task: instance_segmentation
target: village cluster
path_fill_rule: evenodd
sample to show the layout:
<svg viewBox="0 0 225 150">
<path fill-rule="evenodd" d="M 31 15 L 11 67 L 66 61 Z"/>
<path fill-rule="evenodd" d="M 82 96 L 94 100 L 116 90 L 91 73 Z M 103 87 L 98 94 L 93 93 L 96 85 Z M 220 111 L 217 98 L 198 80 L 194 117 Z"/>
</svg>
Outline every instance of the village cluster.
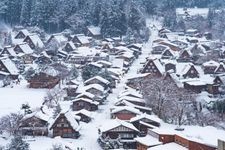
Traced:
<svg viewBox="0 0 225 150">
<path fill-rule="evenodd" d="M 28 88 L 40 88 L 53 89 L 59 86 L 67 92 L 64 96 L 65 103 L 62 103 L 60 112 L 54 117 L 43 108 L 30 114 L 26 114 L 20 122 L 19 131 L 23 136 L 45 136 L 77 139 L 81 138 L 83 134 L 82 125 L 86 124 L 90 124 L 95 120 L 94 116 L 98 113 L 100 114 L 109 111 L 109 114 L 102 114 L 109 117 L 105 120 L 97 120 L 102 122 L 96 131 L 88 131 L 93 132 L 98 132 L 98 139 L 92 139 L 97 141 L 102 149 L 127 149 L 150 150 L 217 150 L 223 150 L 225 137 L 224 132 L 213 127 L 187 127 L 183 130 L 175 129 L 175 126 L 166 124 L 160 119 L 152 113 L 152 109 L 147 106 L 147 103 L 139 89 L 135 89 L 135 84 L 130 84 L 133 80 L 150 76 L 167 76 L 175 82 L 178 87 L 185 88 L 197 93 L 206 92 L 214 96 L 223 94 L 225 66 L 223 62 L 225 55 L 225 48 L 224 43 L 211 40 L 211 33 L 207 33 L 203 34 L 194 29 L 189 30 L 185 33 L 172 32 L 166 29 L 156 29 L 158 34 L 156 37 L 152 37 L 150 47 L 143 48 L 143 44 L 133 42 L 126 44 L 120 37 L 110 38 L 102 38 L 99 27 L 87 27 L 86 34 L 70 35 L 62 33 L 56 34 L 43 38 L 38 33 L 32 33 L 26 29 L 20 29 L 16 30 L 11 33 L 11 45 L 2 47 L 0 54 L 0 78 L 2 86 L 12 86 L 24 80 L 23 73 L 31 67 L 38 69 L 27 80 Z M 96 75 L 84 81 L 78 78 L 67 78 L 67 74 L 62 74 L 57 67 L 63 64 L 61 71 L 66 67 L 81 70 L 84 66 L 88 66 L 97 72 L 107 72 L 107 79 L 100 75 Z M 139 57 L 146 57 L 145 62 L 138 62 L 137 67 L 134 63 L 141 59 Z M 110 103 L 107 99 L 112 94 L 117 95 Z M 99 112 L 104 105 L 109 105 L 104 112 Z M 121 89 L 116 93 L 114 93 L 117 88 Z M 126 74 L 133 76 L 125 78 Z M 5 41 L 9 40 L 7 36 Z M 146 54 L 150 54 L 149 58 Z"/>
</svg>

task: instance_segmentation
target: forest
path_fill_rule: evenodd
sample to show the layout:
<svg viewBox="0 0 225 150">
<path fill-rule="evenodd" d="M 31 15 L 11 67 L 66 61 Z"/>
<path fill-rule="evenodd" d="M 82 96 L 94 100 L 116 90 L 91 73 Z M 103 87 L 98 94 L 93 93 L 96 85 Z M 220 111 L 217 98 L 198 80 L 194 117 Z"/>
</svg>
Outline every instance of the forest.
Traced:
<svg viewBox="0 0 225 150">
<path fill-rule="evenodd" d="M 150 15 L 155 14 L 163 16 L 169 11 L 179 7 L 222 7 L 221 5 L 223 0 L 192 0 L 187 2 L 186 0 L 84 0 L 17 0 L 0 0 L 0 20 L 12 26 L 21 25 L 25 27 L 30 26 L 37 26 L 43 29 L 49 33 L 59 32 L 67 29 L 71 29 L 75 33 L 81 33 L 84 31 L 85 27 L 91 25 L 100 26 L 104 36 L 118 36 L 126 34 L 136 34 L 140 35 L 142 31 L 146 31 L 146 26 L 145 19 L 146 15 Z"/>
</svg>

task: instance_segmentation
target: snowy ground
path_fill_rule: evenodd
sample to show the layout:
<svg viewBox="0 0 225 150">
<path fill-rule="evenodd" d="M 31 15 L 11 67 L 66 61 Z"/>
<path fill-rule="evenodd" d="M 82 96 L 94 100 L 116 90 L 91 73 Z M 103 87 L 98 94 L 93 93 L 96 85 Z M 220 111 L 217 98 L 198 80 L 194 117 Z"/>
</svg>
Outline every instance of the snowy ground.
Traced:
<svg viewBox="0 0 225 150">
<path fill-rule="evenodd" d="M 145 43 L 143 47 L 143 53 L 139 57 L 133 64 L 127 74 L 124 75 L 121 79 L 121 81 L 113 91 L 108 97 L 104 105 L 99 106 L 99 110 L 93 113 L 93 121 L 87 124 L 85 123 L 80 124 L 82 127 L 80 133 L 81 133 L 81 137 L 75 140 L 73 139 L 64 139 L 54 138 L 56 139 L 45 137 L 35 137 L 37 138 L 28 137 L 26 140 L 30 145 L 31 150 L 40 150 L 40 146 L 42 150 L 50 150 L 51 146 L 56 143 L 61 144 L 68 146 L 74 150 L 76 150 L 79 148 L 84 148 L 81 150 L 100 150 L 99 144 L 97 143 L 98 135 L 98 129 L 101 125 L 103 123 L 110 119 L 110 108 L 113 107 L 119 93 L 124 90 L 124 88 L 127 78 L 131 77 L 136 75 L 139 69 L 142 68 L 143 64 L 146 60 L 146 58 L 151 50 L 152 42 L 155 38 L 157 36 L 157 32 L 156 27 L 161 27 L 157 20 L 147 19 L 147 23 L 152 33 L 149 42 Z M 24 87 L 19 86 L 12 88 L 0 88 L 0 97 L 1 103 L 0 110 L 0 115 L 2 115 L 19 109 L 22 104 L 28 102 L 33 107 L 40 106 L 43 100 L 46 90 L 41 90 L 27 89 L 24 85 Z M 0 139 L 0 143 L 4 146 L 7 142 L 6 140 Z M 65 103 L 66 104 L 62 107 L 66 110 L 69 105 Z"/>
<path fill-rule="evenodd" d="M 0 88 L 0 104 L 1 102 L 0 109 L 0 117 L 4 115 L 6 115 L 12 112 L 15 112 L 20 111 L 22 104 L 24 104 L 28 103 L 31 107 L 32 108 L 40 107 L 43 101 L 43 99 L 46 93 L 46 90 L 42 89 L 30 89 L 28 88 L 24 85 L 18 85 L 12 88 L 10 87 L 3 88 Z"/>
</svg>

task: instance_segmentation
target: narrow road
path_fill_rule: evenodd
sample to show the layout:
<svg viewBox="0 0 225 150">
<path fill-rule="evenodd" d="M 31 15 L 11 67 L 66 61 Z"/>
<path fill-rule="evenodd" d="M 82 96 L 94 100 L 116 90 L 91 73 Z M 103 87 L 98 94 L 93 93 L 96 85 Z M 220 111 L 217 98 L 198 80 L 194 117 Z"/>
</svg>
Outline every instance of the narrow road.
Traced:
<svg viewBox="0 0 225 150">
<path fill-rule="evenodd" d="M 81 124 L 82 128 L 80 132 L 81 133 L 81 137 L 80 138 L 76 140 L 75 144 L 79 145 L 78 147 L 83 149 L 84 150 L 100 150 L 101 148 L 97 142 L 98 136 L 98 128 L 105 122 L 110 119 L 110 108 L 112 108 L 117 99 L 118 94 L 124 90 L 124 87 L 128 78 L 137 75 L 140 68 L 142 68 L 143 64 L 146 60 L 152 47 L 152 41 L 156 38 L 158 33 L 157 30 L 150 28 L 151 32 L 150 36 L 149 41 L 144 44 L 142 49 L 142 53 L 139 57 L 139 58 L 135 60 L 130 68 L 130 70 L 122 77 L 121 78 L 120 82 L 114 90 L 113 88 L 113 92 L 108 96 L 106 101 L 104 105 L 99 106 L 99 110 L 93 113 L 93 120 L 89 123 L 88 124 L 84 123 Z M 150 18 L 149 20 L 147 20 L 148 27 L 152 27 L 156 21 L 152 21 Z M 77 150 L 77 148 L 74 149 Z"/>
</svg>

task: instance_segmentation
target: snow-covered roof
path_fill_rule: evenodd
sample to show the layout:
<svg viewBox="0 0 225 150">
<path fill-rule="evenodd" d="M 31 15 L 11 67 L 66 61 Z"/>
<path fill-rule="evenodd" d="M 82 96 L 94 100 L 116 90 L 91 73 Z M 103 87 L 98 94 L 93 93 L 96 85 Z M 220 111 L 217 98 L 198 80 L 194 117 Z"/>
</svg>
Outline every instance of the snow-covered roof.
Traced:
<svg viewBox="0 0 225 150">
<path fill-rule="evenodd" d="M 86 91 L 92 88 L 96 89 L 102 92 L 104 92 L 104 87 L 99 84 L 90 84 L 86 86 L 84 86 L 84 90 Z"/>
<path fill-rule="evenodd" d="M 15 63 L 14 63 L 8 58 L 4 58 L 0 59 L 0 60 L 4 65 L 7 69 L 11 75 L 18 75 L 19 73 L 19 71 L 16 66 Z"/>
<path fill-rule="evenodd" d="M 21 32 L 26 36 L 30 35 L 30 33 L 27 29 L 23 29 L 19 31 Z"/>
<path fill-rule="evenodd" d="M 56 33 L 58 34 L 53 34 L 50 38 L 54 37 L 55 40 L 59 43 L 63 43 L 67 41 L 67 38 L 61 33 Z"/>
<path fill-rule="evenodd" d="M 91 26 L 87 28 L 89 29 L 88 30 L 94 35 L 101 35 L 101 28 L 99 27 Z"/>
<path fill-rule="evenodd" d="M 148 150 L 187 150 L 189 149 L 185 147 L 172 142 L 173 143 L 169 143 L 165 144 L 152 147 L 147 149 Z"/>
<path fill-rule="evenodd" d="M 49 116 L 45 114 L 40 111 L 35 111 L 37 112 L 34 112 L 30 114 L 25 115 L 22 120 L 24 120 L 28 119 L 32 117 L 34 117 L 38 118 L 47 122 L 50 120 L 50 116 Z"/>
<path fill-rule="evenodd" d="M 138 115 L 135 117 L 131 118 L 130 122 L 134 122 L 142 119 L 146 119 L 154 121 L 158 123 L 162 122 L 161 121 L 161 119 L 154 115 L 150 115 L 145 113 L 144 114 Z"/>
<path fill-rule="evenodd" d="M 124 100 L 135 102 L 146 103 L 144 99 L 142 98 L 138 98 L 130 96 L 123 96 L 119 98 L 119 101 Z"/>
<path fill-rule="evenodd" d="M 73 101 L 73 102 L 80 101 L 84 101 L 95 105 L 99 105 L 99 102 L 91 100 L 92 99 L 83 98 L 79 98 L 74 100 Z"/>
<path fill-rule="evenodd" d="M 137 109 L 132 107 L 126 106 L 116 106 L 118 107 L 114 107 L 111 112 L 111 113 L 115 113 L 126 110 L 127 111 L 131 112 L 135 114 L 141 114 L 141 112 Z"/>
<path fill-rule="evenodd" d="M 105 84 L 109 84 L 110 82 L 109 81 L 105 79 L 100 76 L 95 76 L 85 81 L 84 83 L 87 83 L 95 79 L 100 81 L 101 82 Z"/>
<path fill-rule="evenodd" d="M 37 46 L 41 48 L 44 47 L 44 44 L 40 38 L 38 34 L 34 34 L 32 35 L 28 35 L 36 47 Z"/>
<path fill-rule="evenodd" d="M 14 47 L 12 46 L 5 46 L 4 50 L 8 51 L 8 52 L 10 55 L 16 57 L 14 56 L 18 56 L 17 55 L 14 50 Z"/>
<path fill-rule="evenodd" d="M 82 43 L 80 44 L 86 44 L 90 43 L 89 39 L 90 38 L 84 35 L 76 35 L 77 39 Z"/>
<path fill-rule="evenodd" d="M 103 60 L 100 60 L 96 62 L 99 64 L 111 66 L 113 64 L 111 62 Z"/>
<path fill-rule="evenodd" d="M 66 112 L 68 113 L 65 113 L 65 116 L 70 124 L 74 130 L 77 130 L 79 126 L 79 125 L 75 118 L 78 118 L 76 117 L 78 116 L 74 117 L 76 116 L 74 115 L 70 112 Z"/>
<path fill-rule="evenodd" d="M 23 44 L 18 44 L 19 48 L 20 47 L 23 52 L 23 53 L 28 54 L 34 53 L 33 52 L 33 51 L 27 43 L 21 43 Z"/>
<path fill-rule="evenodd" d="M 115 105 L 119 104 L 123 104 L 127 106 L 135 108 L 139 110 L 152 111 L 152 109 L 151 108 L 138 105 L 136 105 L 128 101 L 124 100 L 120 101 L 119 101 L 115 103 Z"/>
<path fill-rule="evenodd" d="M 161 123 L 161 125 L 159 128 L 149 129 L 152 131 L 159 134 L 164 134 L 177 135 L 192 141 L 198 142 L 204 144 L 211 146 L 217 147 L 217 140 L 220 139 L 225 140 L 225 131 L 211 126 L 199 127 L 201 126 L 183 126 L 181 127 L 185 129 L 183 131 L 179 131 L 175 130 L 176 128 L 176 126 L 165 123 Z"/>
<path fill-rule="evenodd" d="M 123 67 L 124 61 L 125 60 L 120 58 L 116 58 L 112 60 L 112 68 L 118 68 L 122 69 Z"/>
<path fill-rule="evenodd" d="M 74 115 L 81 114 L 82 114 L 86 116 L 91 117 L 92 116 L 92 112 L 89 111 L 85 109 L 82 109 L 78 111 L 73 112 L 76 114 Z"/>
<path fill-rule="evenodd" d="M 51 129 L 57 119 L 62 115 L 64 115 L 69 123 L 70 123 L 71 127 L 75 130 L 78 131 L 80 128 L 79 124 L 76 119 L 80 120 L 78 119 L 80 119 L 80 116 L 76 116 L 76 115 L 69 111 L 65 112 L 63 112 L 59 113 L 55 119 L 53 119 L 55 120 L 51 122 L 49 126 L 50 126 L 50 130 Z"/>
<path fill-rule="evenodd" d="M 82 96 L 86 96 L 90 98 L 91 99 L 92 99 L 96 96 L 95 95 L 90 93 L 91 92 L 84 92 L 76 96 L 76 98 L 81 98 Z"/>
<path fill-rule="evenodd" d="M 103 65 L 96 62 L 92 62 L 88 64 L 91 65 L 95 66 L 99 68 L 102 68 L 103 66 Z"/>
<path fill-rule="evenodd" d="M 154 63 L 161 74 L 164 74 L 165 70 L 165 69 L 159 60 L 160 59 L 157 59 L 153 60 L 153 62 Z"/>
<path fill-rule="evenodd" d="M 132 88 L 128 89 L 120 93 L 118 97 L 120 98 L 126 96 L 130 95 L 131 96 L 139 98 L 143 98 L 143 95 L 139 93 L 139 92 L 134 89 L 130 89 Z"/>
<path fill-rule="evenodd" d="M 104 123 L 100 128 L 101 132 L 105 132 L 118 127 L 120 126 L 124 126 L 125 127 L 133 130 L 139 132 L 137 128 L 132 124 L 128 122 L 122 120 L 116 119 L 112 119 L 110 120 L 104 122 Z"/>
<path fill-rule="evenodd" d="M 149 147 L 151 146 L 152 147 L 153 146 L 160 145 L 163 143 L 161 142 L 156 138 L 150 135 L 146 135 L 145 137 L 138 137 L 134 139 L 139 143 L 140 143 Z M 166 148 L 165 150 L 167 150 Z"/>
<path fill-rule="evenodd" d="M 70 42 L 66 43 L 70 45 L 72 49 L 76 49 L 76 47 L 72 41 L 68 41 Z"/>
</svg>

